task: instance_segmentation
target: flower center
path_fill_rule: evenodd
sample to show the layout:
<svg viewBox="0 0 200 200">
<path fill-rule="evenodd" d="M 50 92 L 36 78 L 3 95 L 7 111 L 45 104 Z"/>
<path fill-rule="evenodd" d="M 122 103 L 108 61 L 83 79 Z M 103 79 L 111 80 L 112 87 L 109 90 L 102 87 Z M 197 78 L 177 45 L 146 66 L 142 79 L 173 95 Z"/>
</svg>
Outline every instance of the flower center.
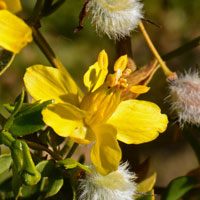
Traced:
<svg viewBox="0 0 200 200">
<path fill-rule="evenodd" d="M 128 82 L 126 78 L 131 74 L 132 70 L 128 68 L 126 68 L 123 72 L 121 69 L 117 69 L 117 70 L 114 74 L 110 74 L 107 79 L 107 82 L 110 87 L 116 87 L 121 89 L 124 90 L 128 88 Z"/>
</svg>

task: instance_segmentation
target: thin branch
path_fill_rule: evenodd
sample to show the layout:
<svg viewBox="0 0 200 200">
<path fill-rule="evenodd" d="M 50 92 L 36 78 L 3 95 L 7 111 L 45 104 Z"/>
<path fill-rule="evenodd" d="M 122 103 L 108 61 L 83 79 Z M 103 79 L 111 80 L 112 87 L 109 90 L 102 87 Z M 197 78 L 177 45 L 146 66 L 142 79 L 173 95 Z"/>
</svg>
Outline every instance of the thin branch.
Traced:
<svg viewBox="0 0 200 200">
<path fill-rule="evenodd" d="M 199 46 L 200 44 L 200 36 L 188 42 L 182 46 L 170 52 L 163 56 L 162 55 L 163 60 L 169 60 L 177 56 L 179 56 L 187 51 L 189 51 Z"/>
<path fill-rule="evenodd" d="M 58 0 L 58 1 L 49 7 L 46 8 L 48 9 L 44 9 L 42 14 L 43 16 L 47 16 L 53 13 L 64 4 L 66 0 Z"/>
<path fill-rule="evenodd" d="M 53 51 L 46 40 L 38 29 L 34 27 L 31 27 L 32 29 L 33 36 L 34 40 L 38 46 L 41 50 L 52 65 L 54 67 L 59 69 L 63 67 L 61 63 L 55 55 Z"/>
<path fill-rule="evenodd" d="M 76 150 L 79 144 L 75 143 L 74 143 L 67 156 L 66 157 L 66 158 L 70 158 Z"/>
<path fill-rule="evenodd" d="M 28 20 L 28 24 L 33 26 L 39 23 L 41 16 L 42 12 L 41 14 L 45 1 L 46 0 L 37 0 L 37 1 L 32 14 Z"/>
<path fill-rule="evenodd" d="M 29 147 L 33 149 L 45 151 L 51 155 L 55 160 L 62 160 L 62 157 L 58 154 L 56 154 L 56 153 L 52 151 L 48 148 L 42 145 L 31 141 L 25 140 L 25 141 L 28 145 Z"/>
</svg>

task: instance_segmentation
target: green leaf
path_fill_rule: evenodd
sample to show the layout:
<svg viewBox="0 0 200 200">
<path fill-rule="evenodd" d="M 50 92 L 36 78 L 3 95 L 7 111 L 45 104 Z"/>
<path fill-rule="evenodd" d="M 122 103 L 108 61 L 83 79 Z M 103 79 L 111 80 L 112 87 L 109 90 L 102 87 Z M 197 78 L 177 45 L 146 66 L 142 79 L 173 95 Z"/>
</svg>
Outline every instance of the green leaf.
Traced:
<svg viewBox="0 0 200 200">
<path fill-rule="evenodd" d="M 45 198 L 50 197 L 58 193 L 59 191 L 62 187 L 64 183 L 64 180 L 60 172 L 56 167 L 54 162 L 52 161 L 41 161 L 37 166 L 38 171 L 40 171 L 42 178 L 40 186 L 40 192 L 42 192 Z"/>
<path fill-rule="evenodd" d="M 10 178 L 12 177 L 12 170 L 8 169 L 7 170 L 0 174 L 0 185 L 2 184 Z M 2 187 L 0 187 L 0 188 L 1 188 Z M 1 199 L 1 198 L 0 197 L 0 199 Z"/>
<path fill-rule="evenodd" d="M 45 187 L 46 195 L 45 194 L 46 199 L 48 197 L 50 197 L 58 193 L 62 187 L 64 182 L 63 177 L 59 174 L 54 174 L 56 175 L 52 176 L 49 177 Z"/>
<path fill-rule="evenodd" d="M 72 169 L 78 167 L 82 168 L 84 170 L 89 172 L 90 171 L 88 167 L 70 158 L 66 158 L 68 159 L 57 161 L 58 166 L 59 165 L 63 165 L 65 169 Z"/>
<path fill-rule="evenodd" d="M 14 167 L 15 167 L 18 174 L 20 174 L 23 181 L 23 183 L 27 184 L 28 185 L 33 185 L 37 184 L 40 180 L 41 176 L 40 172 L 37 170 L 31 156 L 29 149 L 27 145 L 24 141 L 20 140 L 16 140 L 12 143 L 11 150 L 11 155 L 14 163 Z"/>
<path fill-rule="evenodd" d="M 10 155 L 11 154 L 2 154 L 4 155 L 0 155 L 0 174 L 4 172 L 8 169 L 9 169 L 12 161 L 12 159 Z"/>
<path fill-rule="evenodd" d="M 0 75 L 2 75 L 9 67 L 13 61 L 15 56 L 15 54 L 13 54 L 13 53 L 2 48 L 0 48 Z"/>
<path fill-rule="evenodd" d="M 39 187 L 38 184 L 36 185 L 31 186 L 25 185 L 22 186 L 21 195 L 23 198 L 27 198 L 30 197 L 39 191 Z"/>
<path fill-rule="evenodd" d="M 40 161 L 42 162 L 38 163 L 36 167 L 39 172 L 40 172 L 42 177 L 46 177 L 50 175 L 51 175 L 51 174 L 55 169 L 55 163 L 53 161 L 49 160 L 44 160 L 46 161 Z"/>
<path fill-rule="evenodd" d="M 16 115 L 13 121 L 13 123 L 9 130 L 15 136 L 23 136 L 31 134 L 39 130 L 44 127 L 45 124 L 44 123 L 42 119 L 42 115 L 41 113 L 42 109 L 46 107 L 49 104 L 53 102 L 51 101 L 47 101 L 42 103 L 37 102 L 32 104 L 26 104 L 24 108 Z"/>
<path fill-rule="evenodd" d="M 162 196 L 161 200 L 177 200 L 194 187 L 195 187 L 198 182 L 197 179 L 194 178 L 189 176 L 183 176 L 185 177 L 181 177 L 177 178 L 170 182 L 170 183 L 167 187 Z"/>
<path fill-rule="evenodd" d="M 16 114 L 20 111 L 23 104 L 24 99 L 25 95 L 24 89 L 22 89 L 22 92 L 17 101 L 15 107 L 13 111 L 9 117 L 7 121 L 4 126 L 3 130 L 8 131 L 11 126 L 12 126 L 15 115 L 18 115 Z"/>
</svg>

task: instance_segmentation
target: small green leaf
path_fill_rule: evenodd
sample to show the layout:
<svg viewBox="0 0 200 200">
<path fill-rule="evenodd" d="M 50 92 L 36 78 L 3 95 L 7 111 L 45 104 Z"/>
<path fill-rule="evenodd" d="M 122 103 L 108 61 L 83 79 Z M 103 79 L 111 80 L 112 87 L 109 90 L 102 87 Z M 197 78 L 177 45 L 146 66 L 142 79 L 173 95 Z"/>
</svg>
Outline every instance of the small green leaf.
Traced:
<svg viewBox="0 0 200 200">
<path fill-rule="evenodd" d="M 181 177 L 177 178 L 170 182 L 163 194 L 161 200 L 177 200 L 194 187 L 195 187 L 198 182 L 195 178 L 187 176 L 183 176 L 185 177 Z"/>
<path fill-rule="evenodd" d="M 14 111 L 15 107 L 15 106 L 8 104 L 3 104 L 3 107 L 10 113 L 12 113 Z"/>
<path fill-rule="evenodd" d="M 27 198 L 30 197 L 39 191 L 38 186 L 38 184 L 36 185 L 31 186 L 25 185 L 22 186 L 21 195 L 23 198 Z"/>
<path fill-rule="evenodd" d="M 56 167 L 54 162 L 52 161 L 41 161 L 37 166 L 38 171 L 40 171 L 42 178 L 40 188 L 40 192 L 42 192 L 45 198 L 50 197 L 58 193 L 61 188 L 62 188 L 64 181 L 64 180 L 61 174 Z"/>
<path fill-rule="evenodd" d="M 16 114 L 20 111 L 23 104 L 24 99 L 25 95 L 24 89 L 22 89 L 22 92 L 17 101 L 15 107 L 13 111 L 9 117 L 6 123 L 5 124 L 3 129 L 6 131 L 8 131 L 11 126 L 12 126 L 15 115 L 18 115 Z"/>
<path fill-rule="evenodd" d="M 41 113 L 42 109 L 46 107 L 49 104 L 53 102 L 51 101 L 47 101 L 42 103 L 37 102 L 33 104 L 29 104 L 24 107 L 15 117 L 13 121 L 13 123 L 9 130 L 15 136 L 23 136 L 31 134 L 39 130 L 44 127 L 45 124 L 44 123 L 42 119 L 42 115 Z"/>
<path fill-rule="evenodd" d="M 58 165 L 62 165 L 66 168 L 64 169 L 72 169 L 78 167 L 79 167 L 84 170 L 89 172 L 90 171 L 88 167 L 70 158 L 66 158 L 68 159 L 58 161 L 57 163 Z"/>
<path fill-rule="evenodd" d="M 11 154 L 2 154 L 4 155 L 0 155 L 0 174 L 4 172 L 8 169 L 9 169 L 12 161 L 12 159 L 10 155 Z"/>
<path fill-rule="evenodd" d="M 55 174 L 54 176 L 50 176 L 48 179 L 48 181 L 45 187 L 46 193 L 45 197 L 48 198 L 46 197 L 50 197 L 58 193 L 62 187 L 64 182 L 63 177 L 59 174 Z"/>
<path fill-rule="evenodd" d="M 12 177 L 12 170 L 8 169 L 7 170 L 0 174 L 0 185 L 2 184 L 10 178 Z M 0 188 L 1 188 L 2 187 L 0 187 Z M 1 199 L 1 198 L 0 197 L 0 199 Z"/>
<path fill-rule="evenodd" d="M 15 56 L 15 54 L 13 54 L 13 53 L 2 48 L 0 48 L 0 75 L 2 75 L 9 67 L 13 61 Z"/>
<path fill-rule="evenodd" d="M 50 175 L 52 175 L 50 174 L 54 171 L 55 167 L 55 163 L 53 161 L 49 160 L 44 160 L 46 161 L 40 161 L 42 162 L 38 163 L 36 167 L 39 172 L 40 172 L 42 177 L 46 177 Z"/>
<path fill-rule="evenodd" d="M 12 142 L 16 141 L 15 140 L 9 132 L 2 130 L 2 132 L 0 134 L 0 144 L 3 144 L 9 147 L 13 146 L 12 145 Z"/>
<path fill-rule="evenodd" d="M 56 162 L 60 165 L 62 165 L 66 168 L 64 169 L 72 169 L 78 166 L 78 162 L 70 158 L 67 158 L 67 159 Z"/>
<path fill-rule="evenodd" d="M 14 163 L 14 167 L 15 167 L 18 174 L 20 174 L 23 181 L 23 183 L 27 184 L 28 185 L 33 185 L 37 184 L 40 180 L 41 176 L 40 172 L 37 170 L 31 156 L 29 149 L 27 145 L 24 141 L 20 140 L 16 140 L 12 143 L 11 150 L 11 155 Z"/>
</svg>

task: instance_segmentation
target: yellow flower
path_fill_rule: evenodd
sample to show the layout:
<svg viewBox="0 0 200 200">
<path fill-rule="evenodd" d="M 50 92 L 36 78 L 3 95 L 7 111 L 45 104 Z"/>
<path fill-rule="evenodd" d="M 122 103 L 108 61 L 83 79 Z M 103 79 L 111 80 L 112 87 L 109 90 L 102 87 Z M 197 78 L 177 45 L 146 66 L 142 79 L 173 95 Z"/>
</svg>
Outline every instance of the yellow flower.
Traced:
<svg viewBox="0 0 200 200">
<path fill-rule="evenodd" d="M 126 69 L 127 61 L 127 56 L 122 56 L 115 62 L 114 69 L 115 73 L 107 76 L 108 58 L 104 50 L 98 55 L 98 60 L 94 65 L 90 66 L 88 71 L 84 74 L 84 83 L 89 91 L 80 101 L 79 99 L 77 89 L 75 85 L 70 83 L 68 77 L 64 71 L 40 65 L 33 66 L 27 69 L 24 79 L 25 84 L 28 91 L 35 100 L 45 100 L 54 99 L 54 104 L 47 106 L 42 112 L 44 122 L 49 126 L 52 127 L 57 134 L 64 137 L 71 137 L 76 143 L 86 144 L 94 142 L 91 152 L 91 160 L 101 174 L 105 175 L 113 171 L 117 170 L 121 157 L 121 150 L 117 140 L 130 144 L 138 144 L 154 140 L 160 133 L 165 131 L 168 121 L 167 116 L 160 113 L 160 108 L 153 103 L 144 101 L 134 100 L 121 101 L 121 94 L 128 86 L 126 77 L 131 71 Z M 145 86 L 135 86 L 130 89 L 134 92 L 143 93 L 149 89 Z"/>
<path fill-rule="evenodd" d="M 19 0 L 0 0 L 0 47 L 1 47 L 5 49 L 14 53 L 18 53 L 23 47 L 27 45 L 28 42 L 32 41 L 32 32 L 30 28 L 25 23 L 25 22 L 18 17 L 11 13 L 15 13 L 21 10 L 21 4 Z"/>
</svg>

